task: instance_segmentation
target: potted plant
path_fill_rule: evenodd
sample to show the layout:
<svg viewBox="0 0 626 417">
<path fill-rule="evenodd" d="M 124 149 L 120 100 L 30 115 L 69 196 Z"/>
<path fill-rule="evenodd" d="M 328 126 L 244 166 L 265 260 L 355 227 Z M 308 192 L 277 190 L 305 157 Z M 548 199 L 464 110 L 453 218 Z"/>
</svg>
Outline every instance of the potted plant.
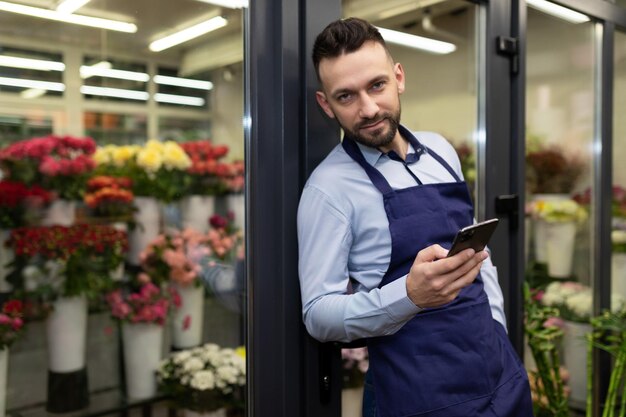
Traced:
<svg viewBox="0 0 626 417">
<path fill-rule="evenodd" d="M 245 350 L 241 348 L 234 349 L 221 347 L 215 344 L 210 343 L 199 347 L 174 353 L 160 363 L 157 374 L 160 390 L 169 396 L 177 408 L 184 410 L 186 417 L 196 417 L 200 415 L 207 417 L 226 417 L 227 409 L 242 409 L 244 400 L 244 389 L 246 382 L 246 367 Z"/>
<path fill-rule="evenodd" d="M 153 397 L 156 393 L 156 380 L 154 374 L 160 361 L 163 347 L 163 327 L 170 311 L 180 305 L 180 300 L 176 290 L 168 286 L 159 286 L 140 277 L 139 281 L 132 282 L 123 288 L 119 288 L 107 294 L 106 299 L 111 311 L 111 316 L 120 323 L 121 327 L 126 384 L 126 396 L 130 399 L 145 399 Z"/>
<path fill-rule="evenodd" d="M 50 208 L 47 216 L 43 220 L 44 224 L 54 224 L 69 225 L 74 223 L 75 201 L 81 200 L 85 189 L 86 179 L 95 166 L 95 162 L 92 157 L 96 149 L 95 141 L 90 138 L 79 138 L 68 136 L 51 136 L 36 138 L 15 142 L 0 150 L 0 162 L 5 178 L 29 185 L 37 184 L 48 190 L 55 192 L 58 198 Z"/>
<path fill-rule="evenodd" d="M 571 276 L 575 239 L 578 225 L 588 217 L 586 209 L 572 199 L 565 200 L 535 200 L 531 206 L 531 214 L 535 222 L 535 244 L 536 256 L 538 260 L 544 260 L 548 265 L 548 274 L 553 277 L 560 278 L 567 278 Z"/>
<path fill-rule="evenodd" d="M 172 343 L 175 348 L 188 348 L 198 346 L 202 341 L 202 336 L 204 312 L 204 288 L 200 280 L 203 262 L 211 253 L 208 241 L 208 236 L 190 228 L 180 231 L 160 235 L 147 246 L 140 256 L 141 266 L 151 281 L 158 283 L 169 282 L 176 288 L 181 297 L 182 305 L 174 314 L 172 322 Z"/>
<path fill-rule="evenodd" d="M 539 138 L 531 137 L 528 141 L 526 160 L 526 189 L 531 194 L 570 194 L 574 189 L 577 182 L 581 177 L 585 171 L 587 165 L 581 157 L 575 154 L 565 152 L 563 149 L 556 145 L 544 145 Z"/>
<path fill-rule="evenodd" d="M 103 220 L 106 223 L 128 223 L 132 221 L 133 214 L 136 210 L 133 203 L 134 195 L 132 191 L 132 181 L 126 177 L 114 177 L 102 175 L 98 175 L 89 179 L 87 183 L 87 191 L 84 197 L 84 201 L 88 211 L 88 215 L 93 219 Z"/>
</svg>

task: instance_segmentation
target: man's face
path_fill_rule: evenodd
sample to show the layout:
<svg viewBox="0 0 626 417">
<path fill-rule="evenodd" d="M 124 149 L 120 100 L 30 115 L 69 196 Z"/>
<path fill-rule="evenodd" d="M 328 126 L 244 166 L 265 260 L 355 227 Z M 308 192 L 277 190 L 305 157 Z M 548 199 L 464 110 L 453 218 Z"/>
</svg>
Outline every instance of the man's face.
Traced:
<svg viewBox="0 0 626 417">
<path fill-rule="evenodd" d="M 335 118 L 347 134 L 357 141 L 370 147 L 385 148 L 395 139 L 400 118 L 400 103 L 399 96 L 404 90 L 404 71 L 399 63 L 394 64 L 382 45 L 376 42 L 368 41 L 357 51 L 329 59 L 323 58 L 319 65 L 319 74 L 323 90 L 316 93 L 318 103 L 329 117 Z"/>
</svg>

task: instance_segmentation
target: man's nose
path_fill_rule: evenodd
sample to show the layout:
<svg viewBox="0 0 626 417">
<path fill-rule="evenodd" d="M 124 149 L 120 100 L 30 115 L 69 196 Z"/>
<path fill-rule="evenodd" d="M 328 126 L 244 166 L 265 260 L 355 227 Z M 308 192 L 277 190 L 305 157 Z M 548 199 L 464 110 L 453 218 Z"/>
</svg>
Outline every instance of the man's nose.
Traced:
<svg viewBox="0 0 626 417">
<path fill-rule="evenodd" d="M 379 107 L 374 99 L 367 94 L 362 94 L 361 101 L 360 112 L 360 116 L 365 119 L 371 119 L 375 117 L 379 111 Z"/>
</svg>

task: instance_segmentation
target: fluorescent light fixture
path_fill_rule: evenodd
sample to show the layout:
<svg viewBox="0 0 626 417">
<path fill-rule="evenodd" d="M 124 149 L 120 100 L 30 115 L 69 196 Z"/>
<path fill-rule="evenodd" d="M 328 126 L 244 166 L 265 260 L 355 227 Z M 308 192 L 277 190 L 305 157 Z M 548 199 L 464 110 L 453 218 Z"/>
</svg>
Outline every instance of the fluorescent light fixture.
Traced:
<svg viewBox="0 0 626 417">
<path fill-rule="evenodd" d="M 56 9 L 59 13 L 69 14 L 73 13 L 91 0 L 62 0 L 58 5 Z"/>
<path fill-rule="evenodd" d="M 64 71 L 66 65 L 60 62 L 36 59 L 17 57 L 4 55 L 0 55 L 0 66 L 6 67 L 30 69 L 46 71 Z"/>
<path fill-rule="evenodd" d="M 145 82 L 149 81 L 150 76 L 146 73 L 113 69 L 100 66 L 101 67 L 81 65 L 80 69 L 80 73 L 82 78 L 87 78 L 95 76 L 120 79 L 134 81 Z"/>
<path fill-rule="evenodd" d="M 205 90 L 211 90 L 213 87 L 213 83 L 206 81 L 191 79 L 159 75 L 153 77 L 155 83 L 164 85 L 168 85 L 182 87 Z"/>
<path fill-rule="evenodd" d="M 545 0 L 526 0 L 527 5 L 532 7 L 543 12 L 562 19 L 575 24 L 582 23 L 590 21 L 589 17 L 583 14 L 570 9 Z"/>
<path fill-rule="evenodd" d="M 65 90 L 65 86 L 63 83 L 43 81 L 24 79 L 20 79 L 4 77 L 0 77 L 0 85 L 25 88 L 34 88 L 52 91 L 59 91 L 61 92 Z"/>
<path fill-rule="evenodd" d="M 245 8 L 249 7 L 249 0 L 198 0 L 203 2 L 215 5 L 234 9 L 238 9 Z"/>
<path fill-rule="evenodd" d="M 121 98 L 135 100 L 148 101 L 149 95 L 147 92 L 130 90 L 113 88 L 102 87 L 92 86 L 86 86 L 84 85 L 80 87 L 80 92 L 85 95 L 90 95 L 110 97 Z"/>
<path fill-rule="evenodd" d="M 2 1 L 0 1 L 0 11 L 4 11 L 19 14 L 62 22 L 75 24 L 122 32 L 133 33 L 137 32 L 137 26 L 132 23 L 74 14 L 66 14 L 53 10 L 39 8 L 18 4 Z"/>
<path fill-rule="evenodd" d="M 152 42 L 149 46 L 150 51 L 159 52 L 174 46 L 185 42 L 227 25 L 228 21 L 221 16 L 215 16 L 215 17 L 172 34 Z"/>
<path fill-rule="evenodd" d="M 27 99 L 31 99 L 39 97 L 45 94 L 46 94 L 47 90 L 36 88 L 30 88 L 22 91 L 20 94 L 21 97 Z"/>
<path fill-rule="evenodd" d="M 415 35 L 413 35 L 402 32 L 377 27 L 386 42 L 392 43 L 404 46 L 429 52 L 437 54 L 447 54 L 455 51 L 456 47 L 454 44 Z"/>
<path fill-rule="evenodd" d="M 180 104 L 184 105 L 197 106 L 203 106 L 205 102 L 203 98 L 187 96 L 175 95 L 158 93 L 154 95 L 155 101 L 163 103 Z"/>
</svg>

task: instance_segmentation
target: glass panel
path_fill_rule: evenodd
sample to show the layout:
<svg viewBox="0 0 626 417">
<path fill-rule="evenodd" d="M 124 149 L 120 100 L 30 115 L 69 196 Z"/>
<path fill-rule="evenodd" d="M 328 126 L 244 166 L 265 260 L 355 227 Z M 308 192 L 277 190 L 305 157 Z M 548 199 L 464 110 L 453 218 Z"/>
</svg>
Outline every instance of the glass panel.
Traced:
<svg viewBox="0 0 626 417">
<path fill-rule="evenodd" d="M 613 211 L 613 222 L 612 240 L 613 246 L 611 274 L 612 279 L 611 284 L 612 292 L 626 299 L 626 173 L 626 168 L 623 163 L 626 157 L 626 123 L 620 115 L 626 111 L 626 34 L 622 32 L 615 32 L 615 39 L 614 97 L 614 108 L 613 143 Z M 612 299 L 612 307 L 618 308 L 620 300 Z"/>
<path fill-rule="evenodd" d="M 477 66 L 477 27 L 479 7 L 475 4 L 458 0 L 449 0 L 429 2 L 427 7 L 420 2 L 411 2 L 396 0 L 382 2 L 374 0 L 343 0 L 343 15 L 363 18 L 380 28 L 387 29 L 446 42 L 454 50 L 449 53 L 439 54 L 429 51 L 402 46 L 387 39 L 387 43 L 394 61 L 402 64 L 406 79 L 405 91 L 400 98 L 402 109 L 402 124 L 412 131 L 431 131 L 443 135 L 454 147 L 459 155 L 463 174 L 471 190 L 475 193 L 478 107 Z M 362 395 L 353 389 L 362 390 L 364 373 L 368 363 L 367 352 L 362 349 L 344 349 L 342 353 L 344 368 L 344 387 L 342 399 L 342 412 L 344 416 L 360 415 Z"/>
<path fill-rule="evenodd" d="M 58 1 L 52 6 L 22 5 L 0 4 L 0 181 L 0 301 L 9 317 L 0 319 L 0 348 L 10 344 L 7 384 L 2 383 L 6 350 L 0 350 L 0 386 L 7 386 L 6 411 L 9 416 L 44 416 L 51 412 L 85 416 L 124 413 L 144 406 L 144 412 L 168 413 L 167 408 L 200 412 L 219 410 L 224 415 L 243 416 L 245 410 L 244 257 L 243 32 L 245 8 L 219 7 L 208 1 L 112 0 L 81 2 L 77 10 L 57 12 L 75 2 Z M 193 27 L 194 35 L 172 40 L 177 32 Z M 21 328 L 16 341 L 12 326 Z"/>
<path fill-rule="evenodd" d="M 526 225 L 527 276 L 531 289 L 546 291 L 538 305 L 557 307 L 565 322 L 561 363 L 570 375 L 567 381 L 570 390 L 568 402 L 573 408 L 584 409 L 586 397 L 586 356 L 582 336 L 589 331 L 589 319 L 592 311 L 591 266 L 592 245 L 591 220 L 592 149 L 594 125 L 594 27 L 590 22 L 574 24 L 528 7 L 527 54 L 526 128 L 526 199 L 528 206 Z M 532 346 L 542 334 L 532 331 L 529 337 Z M 536 367 L 534 361 L 527 357 L 526 364 L 533 371 Z M 536 310 L 528 308 L 528 315 Z M 539 400 L 536 407 L 544 407 Z"/>
</svg>

